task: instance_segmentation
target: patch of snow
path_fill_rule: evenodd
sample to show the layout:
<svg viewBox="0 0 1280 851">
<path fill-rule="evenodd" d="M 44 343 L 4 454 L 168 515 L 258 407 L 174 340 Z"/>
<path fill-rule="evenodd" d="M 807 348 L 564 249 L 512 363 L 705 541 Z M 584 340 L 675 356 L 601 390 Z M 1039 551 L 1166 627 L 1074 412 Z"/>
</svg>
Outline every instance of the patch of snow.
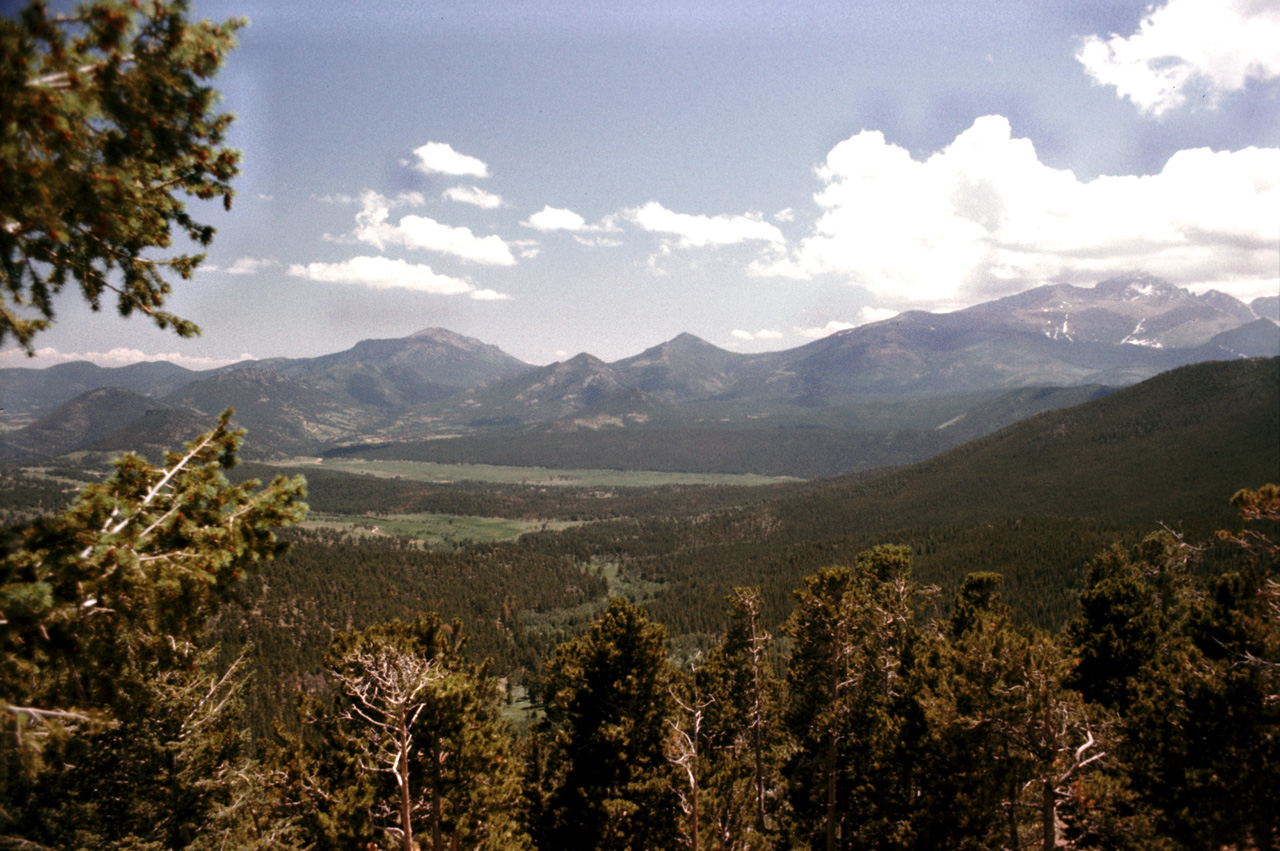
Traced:
<svg viewBox="0 0 1280 851">
<path fill-rule="evenodd" d="M 576 425 L 594 430 L 598 430 L 606 426 L 621 427 L 625 426 L 621 417 L 610 415 L 598 415 L 593 417 L 576 419 L 573 421 Z"/>
<path fill-rule="evenodd" d="M 942 430 L 958 422 L 964 418 L 965 414 L 963 413 L 936 427 L 936 430 Z"/>
<path fill-rule="evenodd" d="M 1060 328 L 1055 324 L 1050 326 L 1050 329 L 1044 333 L 1051 339 L 1057 339 L 1064 338 L 1074 343 L 1074 339 L 1071 335 L 1069 328 L 1069 314 L 1067 314 Z"/>
<path fill-rule="evenodd" d="M 1130 343 L 1142 345 L 1145 343 L 1138 342 L 1136 336 L 1142 329 L 1145 317 L 1138 322 L 1133 331 L 1120 341 L 1123 344 Z"/>
</svg>

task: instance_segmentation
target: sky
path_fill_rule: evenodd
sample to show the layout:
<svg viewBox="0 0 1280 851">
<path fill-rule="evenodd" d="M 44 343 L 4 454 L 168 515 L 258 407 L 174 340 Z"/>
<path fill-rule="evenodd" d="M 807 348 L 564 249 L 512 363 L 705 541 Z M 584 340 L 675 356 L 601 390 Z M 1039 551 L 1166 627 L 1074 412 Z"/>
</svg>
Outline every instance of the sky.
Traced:
<svg viewBox="0 0 1280 851">
<path fill-rule="evenodd" d="M 71 294 L 56 303 L 57 325 L 36 339 L 40 357 L 0 351 L 0 366 L 40 366 L 82 358 L 107 366 L 161 358 L 198 370 L 245 358 L 313 356 L 437 326 L 480 339 L 530 363 L 546 364 L 585 351 L 612 362 L 688 331 L 734 352 L 776 351 L 910 309 L 950 311 L 1052 282 L 1088 285 L 1125 272 L 1149 272 L 1198 293 L 1214 288 L 1245 300 L 1280 293 L 1280 3 L 1275 0 L 1173 0 L 1155 4 L 1098 0 L 941 0 L 937 2 L 697 0 L 637 3 L 512 0 L 283 2 L 279 0 L 193 0 L 195 17 L 250 19 L 216 83 L 235 118 L 228 143 L 244 152 L 234 208 L 196 205 L 196 218 L 218 228 L 208 259 L 192 282 L 177 282 L 169 308 L 203 327 L 201 338 L 183 341 L 144 322 L 90 311 Z"/>
</svg>

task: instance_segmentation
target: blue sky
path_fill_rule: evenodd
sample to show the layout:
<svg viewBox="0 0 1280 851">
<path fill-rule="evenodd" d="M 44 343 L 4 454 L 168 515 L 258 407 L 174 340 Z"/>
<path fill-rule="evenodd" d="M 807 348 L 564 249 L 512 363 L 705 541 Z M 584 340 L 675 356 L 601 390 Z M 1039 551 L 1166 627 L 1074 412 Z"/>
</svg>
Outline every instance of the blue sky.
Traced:
<svg viewBox="0 0 1280 851">
<path fill-rule="evenodd" d="M 1244 299 L 1280 292 L 1280 4 L 1258 0 L 1174 0 L 1151 7 L 1142 2 L 651 2 L 288 2 L 195 0 L 196 16 L 251 19 L 217 82 L 237 119 L 230 142 L 245 153 L 234 209 L 199 211 L 218 231 L 205 271 L 178 286 L 170 307 L 205 328 L 192 342 L 62 300 L 56 328 L 36 340 L 44 355 L 33 362 L 0 352 L 3 365 L 40 365 L 85 356 L 105 365 L 161 357 L 197 368 L 248 356 L 311 356 L 436 325 L 482 339 L 530 362 L 545 363 L 585 351 L 614 361 L 686 331 L 738 352 L 785 348 L 905 309 L 950 310 L 1051 282 L 1090 284 L 1125 271 L 1145 270 L 1197 291 L 1218 289 Z"/>
</svg>

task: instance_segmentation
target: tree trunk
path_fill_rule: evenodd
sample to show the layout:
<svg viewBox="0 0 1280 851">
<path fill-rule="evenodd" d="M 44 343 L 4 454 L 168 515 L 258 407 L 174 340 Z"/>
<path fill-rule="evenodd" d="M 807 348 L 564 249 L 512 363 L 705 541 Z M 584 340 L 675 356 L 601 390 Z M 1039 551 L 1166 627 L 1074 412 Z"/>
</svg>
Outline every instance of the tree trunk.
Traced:
<svg viewBox="0 0 1280 851">
<path fill-rule="evenodd" d="M 433 742 L 431 753 L 432 777 L 432 845 L 433 851 L 441 851 L 441 797 L 440 792 L 442 783 L 441 778 L 441 760 L 438 743 Z"/>
<path fill-rule="evenodd" d="M 398 718 L 399 726 L 399 744 L 401 759 L 403 764 L 400 779 L 400 801 L 402 836 L 402 846 L 405 851 L 414 851 L 414 844 L 412 824 L 412 808 L 410 790 L 409 773 L 410 737 L 406 715 L 402 712 Z"/>
<path fill-rule="evenodd" d="M 699 851 L 699 823 L 698 800 L 698 788 L 696 780 L 697 774 L 697 759 L 695 754 L 694 761 L 694 772 L 695 782 L 691 791 L 692 811 L 692 847 L 691 851 Z"/>
<path fill-rule="evenodd" d="M 762 733 L 760 728 L 762 724 L 758 680 L 756 697 L 757 705 L 757 719 L 754 732 L 754 759 L 756 802 L 755 820 L 757 833 L 763 835 L 765 831 L 765 798 L 763 768 L 763 754 Z"/>
<path fill-rule="evenodd" d="M 752 670 L 752 718 L 754 773 L 756 800 L 755 825 L 758 833 L 763 835 L 765 831 L 765 783 L 763 765 L 763 738 L 764 712 L 761 678 L 761 657 L 760 637 L 757 630 L 757 618 L 756 603 L 753 598 L 752 605 L 747 609 L 749 616 L 749 642 Z"/>
<path fill-rule="evenodd" d="M 827 775 L 827 814 L 825 830 L 826 836 L 826 851 L 836 851 L 837 843 L 836 818 L 836 765 L 837 761 L 836 736 L 833 730 L 829 736 L 826 771 Z"/>
<path fill-rule="evenodd" d="M 1042 785 L 1041 814 L 1042 838 L 1042 851 L 1053 851 L 1057 844 L 1056 825 L 1056 803 L 1053 782 L 1045 781 Z"/>
</svg>

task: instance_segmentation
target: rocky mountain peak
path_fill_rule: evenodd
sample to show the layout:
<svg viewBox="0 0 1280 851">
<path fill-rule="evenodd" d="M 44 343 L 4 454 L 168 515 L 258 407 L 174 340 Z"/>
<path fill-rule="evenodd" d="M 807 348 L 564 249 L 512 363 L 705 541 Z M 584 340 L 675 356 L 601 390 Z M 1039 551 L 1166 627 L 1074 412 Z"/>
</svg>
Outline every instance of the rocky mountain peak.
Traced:
<svg viewBox="0 0 1280 851">
<path fill-rule="evenodd" d="M 1134 301 L 1142 299 L 1161 299 L 1190 297 L 1190 293 L 1173 285 L 1167 281 L 1147 273 L 1137 273 L 1108 279 L 1098 283 L 1093 289 L 1094 294 L 1102 297 Z"/>
<path fill-rule="evenodd" d="M 416 332 L 404 338 L 404 340 L 419 343 L 432 343 L 451 346 L 470 350 L 485 344 L 477 340 L 440 327 L 430 327 Z"/>
</svg>

